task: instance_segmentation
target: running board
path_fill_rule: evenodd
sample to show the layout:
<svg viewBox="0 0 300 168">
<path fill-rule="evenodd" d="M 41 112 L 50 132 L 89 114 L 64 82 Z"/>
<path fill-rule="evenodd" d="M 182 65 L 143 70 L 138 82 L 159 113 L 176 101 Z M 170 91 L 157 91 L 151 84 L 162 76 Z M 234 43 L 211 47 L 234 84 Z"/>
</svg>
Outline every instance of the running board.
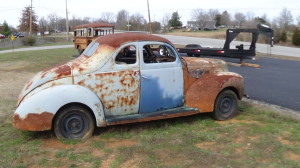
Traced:
<svg viewBox="0 0 300 168">
<path fill-rule="evenodd" d="M 180 107 L 172 109 L 161 111 L 149 113 L 140 114 L 136 114 L 123 116 L 117 116 L 107 117 L 106 119 L 107 125 L 113 125 L 126 124 L 131 123 L 148 121 L 155 120 L 171 118 L 182 116 L 186 116 L 193 115 L 201 112 L 196 108 L 192 108 L 183 106 L 184 107 Z"/>
</svg>

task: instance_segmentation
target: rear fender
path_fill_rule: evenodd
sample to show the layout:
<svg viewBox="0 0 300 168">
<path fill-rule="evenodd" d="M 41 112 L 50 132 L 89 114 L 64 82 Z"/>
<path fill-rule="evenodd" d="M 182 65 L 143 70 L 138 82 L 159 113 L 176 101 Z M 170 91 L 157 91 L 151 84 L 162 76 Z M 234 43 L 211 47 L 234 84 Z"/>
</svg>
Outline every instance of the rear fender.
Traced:
<svg viewBox="0 0 300 168">
<path fill-rule="evenodd" d="M 102 103 L 96 94 L 84 87 L 77 85 L 59 85 L 42 90 L 32 95 L 29 94 L 27 98 L 22 101 L 16 110 L 13 118 L 13 122 L 15 127 L 22 130 L 37 131 L 50 130 L 52 127 L 52 121 L 55 115 L 61 107 L 71 103 L 78 103 L 83 104 L 90 108 L 93 113 L 95 117 L 97 126 L 100 127 L 106 125 Z"/>
<path fill-rule="evenodd" d="M 200 112 L 212 112 L 214 109 L 214 105 L 216 98 L 221 91 L 227 88 L 233 90 L 236 94 L 237 92 L 237 96 L 240 100 L 243 96 L 244 92 L 244 82 L 243 77 L 235 73 L 227 72 L 219 72 L 215 74 L 210 74 L 204 75 L 197 80 L 188 88 L 185 97 L 187 107 L 198 108 Z"/>
</svg>

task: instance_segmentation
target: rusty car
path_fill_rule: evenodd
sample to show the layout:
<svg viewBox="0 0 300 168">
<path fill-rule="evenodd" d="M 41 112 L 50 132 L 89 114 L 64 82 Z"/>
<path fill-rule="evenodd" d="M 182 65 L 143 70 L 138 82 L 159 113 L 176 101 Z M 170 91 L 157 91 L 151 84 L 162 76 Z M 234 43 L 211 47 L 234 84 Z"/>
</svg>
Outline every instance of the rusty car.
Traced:
<svg viewBox="0 0 300 168">
<path fill-rule="evenodd" d="M 238 74 L 228 71 L 227 65 L 223 60 L 191 57 L 180 57 L 173 44 L 167 39 L 153 35 L 141 33 L 120 33 L 100 37 L 92 42 L 84 52 L 77 58 L 70 61 L 39 72 L 25 85 L 19 97 L 16 110 L 13 116 L 13 123 L 14 127 L 21 130 L 34 131 L 54 130 L 57 137 L 61 139 L 84 139 L 92 137 L 95 127 L 104 127 L 114 125 L 170 118 L 210 112 L 216 120 L 228 120 L 237 114 L 237 104 L 244 94 L 244 78 Z"/>
</svg>

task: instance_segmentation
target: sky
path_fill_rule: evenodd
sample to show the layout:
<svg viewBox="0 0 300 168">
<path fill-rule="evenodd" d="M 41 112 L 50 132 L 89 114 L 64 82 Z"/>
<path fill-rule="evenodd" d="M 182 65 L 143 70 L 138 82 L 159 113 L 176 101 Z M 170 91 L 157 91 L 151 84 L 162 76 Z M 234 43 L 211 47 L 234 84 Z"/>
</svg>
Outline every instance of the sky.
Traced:
<svg viewBox="0 0 300 168">
<path fill-rule="evenodd" d="M 164 15 L 178 11 L 184 26 L 188 20 L 192 20 L 192 13 L 194 9 L 201 9 L 206 10 L 213 9 L 217 9 L 221 12 L 227 10 L 232 16 L 237 12 L 241 12 L 245 14 L 250 11 L 254 13 L 256 17 L 265 14 L 271 20 L 277 17 L 285 6 L 292 14 L 295 22 L 297 16 L 300 16 L 300 0 L 222 0 L 177 0 L 179 1 L 171 0 L 148 0 L 150 8 L 151 21 L 157 21 L 161 22 Z M 76 17 L 82 18 L 86 17 L 95 18 L 100 18 L 103 12 L 111 12 L 116 15 L 120 10 L 125 9 L 131 14 L 140 13 L 148 20 L 147 4 L 147 0 L 73 0 L 67 0 L 69 16 L 69 18 Z M 19 20 L 22 11 L 26 6 L 30 6 L 31 0 L 0 0 L 0 25 L 5 21 L 10 25 L 16 27 L 19 25 Z M 61 17 L 66 18 L 66 0 L 32 0 L 32 3 L 34 10 L 40 19 L 43 15 L 46 19 L 49 14 L 54 13 Z"/>
</svg>

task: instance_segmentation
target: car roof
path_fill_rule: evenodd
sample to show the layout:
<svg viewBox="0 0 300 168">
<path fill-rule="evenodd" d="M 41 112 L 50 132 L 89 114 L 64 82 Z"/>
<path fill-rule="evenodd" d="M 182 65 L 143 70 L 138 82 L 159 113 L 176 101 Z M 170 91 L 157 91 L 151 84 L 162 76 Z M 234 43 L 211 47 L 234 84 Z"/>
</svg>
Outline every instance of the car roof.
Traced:
<svg viewBox="0 0 300 168">
<path fill-rule="evenodd" d="M 92 23 L 79 25 L 74 27 L 76 29 L 85 28 L 89 28 L 104 27 L 114 27 L 114 25 L 105 23 L 100 23 L 102 22 L 98 23 Z"/>
<path fill-rule="evenodd" d="M 156 41 L 168 43 L 172 45 L 172 43 L 168 40 L 162 37 L 157 36 L 144 33 L 119 33 L 115 34 L 112 34 L 104 36 L 102 36 L 96 39 L 99 44 L 102 45 L 107 45 L 117 48 L 123 44 L 131 42 L 144 41 Z"/>
</svg>

